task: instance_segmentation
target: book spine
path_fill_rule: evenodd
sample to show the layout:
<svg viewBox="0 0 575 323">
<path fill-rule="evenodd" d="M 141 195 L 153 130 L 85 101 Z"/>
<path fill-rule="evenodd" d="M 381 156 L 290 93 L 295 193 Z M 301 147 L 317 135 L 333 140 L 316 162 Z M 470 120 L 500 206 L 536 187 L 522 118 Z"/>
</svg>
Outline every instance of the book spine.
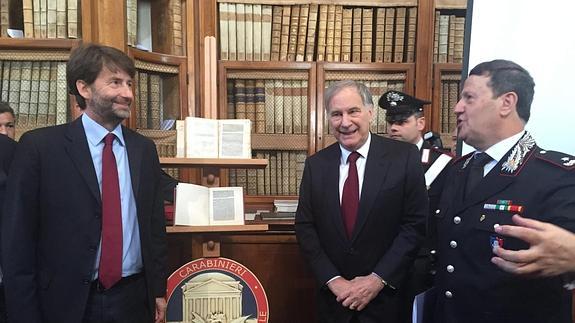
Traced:
<svg viewBox="0 0 575 323">
<path fill-rule="evenodd" d="M 262 5 L 254 4 L 252 8 L 253 10 L 252 16 L 253 24 L 253 61 L 261 61 L 263 56 L 262 45 Z"/>
<path fill-rule="evenodd" d="M 300 5 L 292 5 L 291 8 L 291 17 L 290 22 L 289 33 L 288 48 L 286 61 L 295 61 L 296 59 L 297 46 L 298 34 L 299 23 L 300 9 Z"/>
<path fill-rule="evenodd" d="M 282 22 L 283 6 L 273 6 L 272 27 L 271 50 L 271 61 L 279 61 L 280 59 L 281 38 L 282 30 Z"/>
<path fill-rule="evenodd" d="M 362 8 L 353 8 L 353 18 L 352 41 L 352 62 L 361 62 L 361 54 L 362 32 Z"/>
<path fill-rule="evenodd" d="M 254 52 L 253 43 L 254 43 L 253 38 L 254 23 L 253 18 L 253 4 L 244 4 L 245 29 L 245 33 L 243 37 L 245 41 L 245 61 L 253 61 L 253 56 Z"/>
<path fill-rule="evenodd" d="M 352 37 L 353 15 L 353 9 L 343 8 L 342 19 L 341 52 L 341 61 L 346 62 L 351 62 L 352 44 Z"/>
<path fill-rule="evenodd" d="M 319 9 L 319 4 L 310 4 L 309 15 L 308 27 L 306 44 L 305 57 L 305 61 L 314 61 L 315 45 L 315 41 L 317 26 L 318 13 Z"/>
<path fill-rule="evenodd" d="M 255 97 L 254 95 L 255 101 L 255 133 L 266 133 L 266 117 L 265 94 L 265 85 L 264 80 L 258 78 L 255 82 Z"/>
<path fill-rule="evenodd" d="M 245 9 L 245 4 L 241 3 L 236 3 L 236 37 L 237 59 L 239 61 L 246 61 L 246 23 L 245 18 L 246 20 Z"/>
<path fill-rule="evenodd" d="M 395 37 L 394 60 L 395 63 L 400 63 L 404 61 L 404 53 L 405 35 L 406 13 L 406 7 L 401 7 L 396 9 L 396 14 Z"/>
<path fill-rule="evenodd" d="M 308 23 L 309 13 L 309 4 L 302 4 L 300 8 L 299 24 L 298 29 L 297 38 L 296 61 L 304 61 L 305 57 L 306 41 L 307 40 L 306 35 Z"/>
<path fill-rule="evenodd" d="M 318 30 L 317 51 L 317 61 L 322 61 L 326 60 L 326 46 L 327 34 L 328 12 L 328 5 L 320 5 L 319 8 L 319 18 L 318 16 L 319 22 Z"/>
<path fill-rule="evenodd" d="M 372 62 L 372 44 L 373 22 L 373 8 L 364 8 L 362 14 L 362 23 L 361 57 L 361 62 Z"/>
<path fill-rule="evenodd" d="M 229 17 L 228 12 L 228 3 L 219 3 L 219 25 L 220 55 L 220 60 L 229 60 L 229 48 L 228 50 L 229 45 L 228 26 Z"/>
<path fill-rule="evenodd" d="M 262 5 L 262 34 L 261 38 L 262 48 L 262 61 L 269 61 L 271 58 L 272 29 L 272 5 Z"/>
</svg>

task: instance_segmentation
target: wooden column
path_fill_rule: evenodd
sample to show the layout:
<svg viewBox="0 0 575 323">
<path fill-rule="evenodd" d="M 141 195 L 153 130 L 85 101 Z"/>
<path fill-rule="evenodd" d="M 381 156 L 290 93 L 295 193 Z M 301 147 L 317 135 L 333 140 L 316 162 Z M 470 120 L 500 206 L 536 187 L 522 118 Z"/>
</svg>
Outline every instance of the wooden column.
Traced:
<svg viewBox="0 0 575 323">
<path fill-rule="evenodd" d="M 434 15 L 435 7 L 434 0 L 419 0 L 418 7 L 417 44 L 416 48 L 415 95 L 418 98 L 431 101 L 432 97 L 433 75 L 433 48 L 434 26 Z M 432 120 L 431 105 L 426 105 L 424 114 L 427 121 L 425 132 L 433 128 Z"/>
<path fill-rule="evenodd" d="M 126 52 L 127 47 L 126 36 L 126 2 L 117 0 L 81 0 L 82 12 L 82 30 L 83 40 L 87 42 L 93 42 L 114 47 Z"/>
</svg>

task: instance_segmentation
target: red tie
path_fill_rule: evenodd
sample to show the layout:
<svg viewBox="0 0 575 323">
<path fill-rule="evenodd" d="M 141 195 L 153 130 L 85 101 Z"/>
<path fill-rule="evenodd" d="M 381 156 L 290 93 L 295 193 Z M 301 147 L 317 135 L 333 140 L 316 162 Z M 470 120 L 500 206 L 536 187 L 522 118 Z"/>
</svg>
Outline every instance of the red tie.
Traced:
<svg viewBox="0 0 575 323">
<path fill-rule="evenodd" d="M 348 172 L 348 176 L 344 184 L 342 198 L 341 208 L 345 227 L 348 238 L 351 238 L 356 220 L 357 216 L 359 201 L 359 183 L 356 164 L 357 159 L 361 156 L 358 152 L 354 151 L 348 157 L 349 168 Z"/>
<path fill-rule="evenodd" d="M 107 289 L 111 287 L 122 278 L 122 224 L 120 195 L 118 175 L 116 160 L 112 149 L 114 140 L 116 136 L 110 132 L 104 139 L 105 143 L 102 156 L 102 237 L 101 254 L 98 273 L 101 284 Z"/>
</svg>

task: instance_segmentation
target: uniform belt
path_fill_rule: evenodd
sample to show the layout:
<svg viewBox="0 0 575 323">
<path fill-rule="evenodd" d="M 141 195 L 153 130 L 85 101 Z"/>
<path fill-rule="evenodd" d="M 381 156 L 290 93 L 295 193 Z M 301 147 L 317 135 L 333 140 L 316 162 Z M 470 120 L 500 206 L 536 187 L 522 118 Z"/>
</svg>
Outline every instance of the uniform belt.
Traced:
<svg viewBox="0 0 575 323">
<path fill-rule="evenodd" d="M 123 277 L 115 284 L 114 284 L 111 288 L 107 289 L 102 285 L 98 279 L 93 281 L 91 285 L 91 289 L 98 292 L 103 292 L 116 289 L 129 284 L 138 280 L 143 277 L 143 273 L 139 273 L 124 277 Z"/>
</svg>

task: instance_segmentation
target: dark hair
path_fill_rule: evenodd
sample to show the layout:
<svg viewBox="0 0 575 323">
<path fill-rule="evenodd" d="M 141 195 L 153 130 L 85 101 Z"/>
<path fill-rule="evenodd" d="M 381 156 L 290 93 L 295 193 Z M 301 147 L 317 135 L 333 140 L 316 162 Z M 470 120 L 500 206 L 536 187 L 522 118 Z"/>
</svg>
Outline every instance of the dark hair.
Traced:
<svg viewBox="0 0 575 323">
<path fill-rule="evenodd" d="M 519 65 L 511 61 L 499 59 L 487 62 L 480 63 L 471 70 L 469 75 L 486 76 L 490 77 L 488 85 L 494 93 L 494 97 L 498 97 L 503 94 L 509 92 L 515 92 L 518 98 L 517 105 L 517 112 L 520 118 L 527 124 L 530 116 L 530 108 L 533 100 L 535 83 L 529 72 Z"/>
<path fill-rule="evenodd" d="M 328 89 L 325 92 L 324 99 L 324 103 L 326 111 L 329 111 L 329 105 L 332 98 L 342 90 L 346 88 L 352 88 L 356 89 L 362 100 L 362 104 L 367 107 L 373 107 L 373 101 L 372 96 L 368 88 L 363 83 L 352 80 L 341 80 L 343 81 L 338 81 L 330 85 Z"/>
<path fill-rule="evenodd" d="M 13 109 L 11 108 L 7 102 L 0 101 L 0 114 L 5 113 L 9 113 L 13 115 L 11 116 L 15 118 L 15 113 Z"/>
<path fill-rule="evenodd" d="M 84 99 L 79 93 L 76 84 L 77 80 L 82 80 L 89 85 L 94 82 L 104 67 L 108 68 L 111 72 L 123 71 L 133 78 L 135 74 L 135 68 L 133 60 L 124 53 L 116 48 L 94 44 L 83 44 L 72 52 L 69 60 L 67 64 L 67 82 L 70 94 L 75 95 L 78 104 L 82 110 L 86 108 L 86 103 Z"/>
</svg>

